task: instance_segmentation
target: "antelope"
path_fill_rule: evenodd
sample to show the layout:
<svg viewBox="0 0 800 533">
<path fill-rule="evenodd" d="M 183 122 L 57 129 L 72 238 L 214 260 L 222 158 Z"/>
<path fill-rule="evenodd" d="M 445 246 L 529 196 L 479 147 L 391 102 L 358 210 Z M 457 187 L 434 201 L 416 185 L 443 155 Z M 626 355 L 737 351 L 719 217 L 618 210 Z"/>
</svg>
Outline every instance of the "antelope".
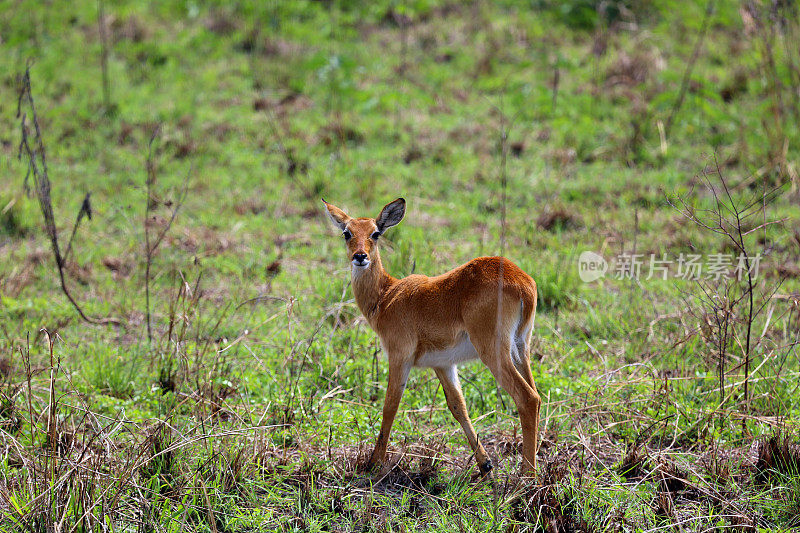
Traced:
<svg viewBox="0 0 800 533">
<path fill-rule="evenodd" d="M 489 369 L 498 383 L 513 399 L 519 413 L 523 437 L 522 475 L 535 476 L 540 400 L 530 367 L 530 345 L 537 299 L 536 285 L 533 278 L 508 259 L 501 257 L 479 257 L 439 276 L 410 275 L 401 279 L 394 278 L 385 271 L 381 261 L 378 244 L 381 236 L 404 218 L 406 200 L 399 198 L 385 205 L 377 218 L 352 218 L 341 209 L 323 200 L 329 218 L 343 234 L 351 267 L 352 289 L 358 306 L 369 324 L 377 334 L 388 360 L 388 383 L 383 407 L 381 428 L 367 467 L 372 470 L 384 463 L 391 429 L 412 367 L 431 367 L 441 383 L 449 410 L 461 426 L 472 449 L 482 476 L 492 471 L 492 463 L 478 437 L 469 417 L 458 377 L 457 364 L 479 358 Z"/>
</svg>

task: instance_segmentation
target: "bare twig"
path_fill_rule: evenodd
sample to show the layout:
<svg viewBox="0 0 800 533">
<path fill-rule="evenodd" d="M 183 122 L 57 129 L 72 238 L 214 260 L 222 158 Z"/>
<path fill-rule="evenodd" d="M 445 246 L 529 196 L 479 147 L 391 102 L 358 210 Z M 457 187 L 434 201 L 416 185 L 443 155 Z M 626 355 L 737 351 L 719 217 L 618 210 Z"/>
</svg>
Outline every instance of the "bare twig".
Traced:
<svg viewBox="0 0 800 533">
<path fill-rule="evenodd" d="M 709 209 L 699 209 L 689 204 L 684 197 L 677 196 L 675 200 L 667 198 L 667 202 L 688 219 L 700 227 L 723 236 L 732 244 L 739 254 L 738 283 L 720 283 L 716 285 L 698 283 L 707 311 L 702 318 L 709 330 L 707 337 L 713 342 L 718 365 L 720 400 L 720 407 L 724 404 L 726 396 L 724 392 L 725 366 L 729 344 L 735 340 L 741 348 L 744 368 L 743 391 L 745 410 L 750 410 L 750 370 L 752 354 L 756 345 L 760 344 L 763 335 L 753 343 L 752 331 L 755 320 L 777 289 L 765 292 L 769 294 L 760 306 L 756 306 L 754 295 L 756 288 L 753 257 L 746 237 L 758 229 L 781 222 L 767 220 L 766 211 L 768 203 L 777 197 L 777 190 L 765 191 L 760 197 L 744 202 L 734 199 L 715 154 L 713 171 L 704 171 L 703 176 L 707 189 L 712 195 L 713 207 Z M 744 342 L 740 342 L 736 324 L 738 320 L 736 310 L 743 301 L 746 305 L 743 315 Z M 760 213 L 762 221 L 754 229 L 747 229 L 748 219 Z M 710 175 L 715 175 L 718 187 L 711 182 Z"/>
<path fill-rule="evenodd" d="M 103 103 L 105 113 L 110 113 L 114 110 L 111 102 L 109 74 L 108 70 L 109 48 L 106 22 L 105 17 L 105 0 L 98 0 L 98 26 L 101 44 L 101 71 L 103 90 Z"/>
<path fill-rule="evenodd" d="M 689 79 L 699 55 L 701 47 L 709 26 L 709 21 L 714 9 L 715 0 L 708 0 L 701 25 L 700 30 L 696 39 L 691 58 L 687 64 L 681 84 L 679 94 L 674 103 L 665 124 L 664 131 L 664 137 L 668 138 L 670 134 L 673 122 L 683 104 L 689 84 Z"/>
<path fill-rule="evenodd" d="M 153 156 L 153 144 L 160 131 L 160 125 L 153 130 L 148 146 L 148 153 L 146 161 L 146 190 L 144 228 L 145 246 L 145 289 L 146 323 L 148 338 L 148 342 L 152 342 L 152 334 L 150 296 L 150 288 L 152 261 L 158 248 L 171 227 L 188 193 L 188 183 L 191 171 L 187 172 L 183 182 L 181 190 L 171 212 L 170 217 L 161 230 L 153 237 L 150 232 L 151 212 L 157 201 L 155 197 L 154 189 L 156 182 L 156 166 Z"/>
<path fill-rule="evenodd" d="M 51 189 L 46 160 L 46 154 L 31 88 L 30 67 L 30 62 L 20 80 L 17 116 L 20 120 L 21 138 L 18 155 L 20 160 L 25 157 L 28 163 L 25 184 L 32 176 L 35 192 L 44 220 L 45 226 L 51 245 L 59 275 L 60 284 L 62 291 L 83 320 L 95 324 L 121 324 L 116 318 L 94 318 L 87 315 L 72 295 L 67 287 L 64 270 L 66 263 L 66 258 L 61 253 L 58 240 L 58 233 L 54 215 L 50 193 Z M 32 139 L 30 135 L 27 114 L 23 112 L 23 107 L 29 107 L 34 130 Z M 90 209 L 85 212 L 88 203 L 86 198 L 77 218 L 73 234 L 77 229 L 77 225 L 80 221 L 83 213 L 90 214 Z"/>
<path fill-rule="evenodd" d="M 90 199 L 91 193 L 87 192 L 78 213 L 67 247 L 66 251 L 64 254 L 64 263 L 68 261 L 72 248 L 72 244 L 79 225 L 83 218 L 85 217 L 91 220 L 92 218 L 92 211 Z"/>
</svg>

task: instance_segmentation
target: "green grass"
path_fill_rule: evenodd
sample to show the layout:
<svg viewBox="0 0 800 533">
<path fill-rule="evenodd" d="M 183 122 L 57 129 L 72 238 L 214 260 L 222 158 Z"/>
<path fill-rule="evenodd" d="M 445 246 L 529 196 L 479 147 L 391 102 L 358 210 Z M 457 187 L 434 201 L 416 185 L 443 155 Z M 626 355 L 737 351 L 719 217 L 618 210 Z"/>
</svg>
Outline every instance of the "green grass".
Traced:
<svg viewBox="0 0 800 533">
<path fill-rule="evenodd" d="M 159 531 L 548 530 L 549 524 L 606 531 L 748 526 L 777 531 L 794 528 L 799 488 L 786 469 L 762 480 L 755 464 L 764 439 L 779 432 L 797 440 L 799 363 L 794 344 L 798 327 L 798 142 L 796 80 L 797 15 L 773 41 L 774 77 L 760 35 L 734 2 L 717 5 L 668 137 L 662 138 L 702 22 L 705 3 L 663 1 L 599 15 L 593 2 L 386 2 L 105 2 L 111 106 L 103 104 L 98 2 L 2 3 L 0 22 L 0 258 L 0 443 L 0 522 L 4 531 L 45 531 L 57 516 L 69 530 Z M 353 302 L 345 249 L 322 212 L 321 196 L 359 216 L 376 216 L 382 205 L 401 195 L 409 202 L 406 217 L 382 245 L 383 263 L 394 276 L 441 273 L 479 255 L 503 253 L 536 278 L 539 294 L 532 369 L 543 399 L 539 486 L 516 479 L 521 436 L 513 403 L 478 362 L 460 369 L 464 392 L 477 431 L 497 464 L 495 481 L 478 480 L 468 446 L 432 373 L 413 371 L 390 441 L 395 468 L 375 474 L 362 471 L 379 427 L 387 370 L 378 342 Z M 750 250 L 764 254 L 756 288 L 757 301 L 768 298 L 755 323 L 750 402 L 743 401 L 742 322 L 728 345 L 725 400 L 720 406 L 717 369 L 696 284 L 678 279 L 617 280 L 613 271 L 594 283 L 581 282 L 576 264 L 581 251 L 667 255 L 733 253 L 725 238 L 688 222 L 666 200 L 680 193 L 705 209 L 713 204 L 702 177 L 716 156 L 738 202 L 777 186 L 781 193 L 766 209 L 766 218 L 783 221 L 747 236 Z M 89 315 L 119 318 L 119 327 L 83 323 L 62 293 L 36 197 L 25 190 L 26 160 L 19 160 L 18 78 L 30 61 L 33 93 L 46 147 L 56 224 L 63 250 L 85 193 L 91 192 L 93 217 L 80 223 L 66 270 L 68 286 Z M 165 228 L 188 174 L 188 194 L 152 263 L 152 343 L 145 330 L 144 229 L 148 143 L 157 125 L 152 229 Z M 627 451 L 643 453 L 638 475 L 622 475 Z M 664 489 L 663 469 L 679 470 L 682 486 Z M 50 354 L 43 328 L 52 334 L 56 361 L 51 399 Z M 505 191 L 501 185 L 503 129 L 508 132 Z M 58 441 L 48 437 L 48 405 L 53 405 Z"/>
</svg>

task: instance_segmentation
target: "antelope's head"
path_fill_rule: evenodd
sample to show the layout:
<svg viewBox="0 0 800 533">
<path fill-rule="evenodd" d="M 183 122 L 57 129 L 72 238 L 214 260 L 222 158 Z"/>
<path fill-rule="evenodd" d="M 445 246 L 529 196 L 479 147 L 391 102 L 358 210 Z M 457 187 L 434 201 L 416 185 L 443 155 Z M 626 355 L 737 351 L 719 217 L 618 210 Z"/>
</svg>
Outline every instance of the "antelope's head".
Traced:
<svg viewBox="0 0 800 533">
<path fill-rule="evenodd" d="M 329 217 L 334 225 L 340 230 L 345 241 L 348 255 L 355 273 L 368 268 L 374 259 L 378 257 L 377 244 L 380 237 L 387 229 L 398 224 L 403 218 L 405 211 L 405 202 L 404 198 L 398 198 L 385 206 L 376 218 L 352 218 L 341 209 L 323 200 Z"/>
</svg>

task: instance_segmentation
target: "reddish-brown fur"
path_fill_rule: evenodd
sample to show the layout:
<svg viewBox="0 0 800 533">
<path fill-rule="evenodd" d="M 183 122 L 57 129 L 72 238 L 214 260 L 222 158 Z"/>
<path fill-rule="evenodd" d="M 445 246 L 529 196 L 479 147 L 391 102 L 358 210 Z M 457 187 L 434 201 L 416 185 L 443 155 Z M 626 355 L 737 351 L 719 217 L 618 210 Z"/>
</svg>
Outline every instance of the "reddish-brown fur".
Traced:
<svg viewBox="0 0 800 533">
<path fill-rule="evenodd" d="M 431 366 L 442 383 L 449 408 L 464 430 L 482 472 L 489 472 L 491 463 L 471 424 L 458 380 L 455 364 L 471 346 L 499 383 L 513 398 L 520 414 L 523 437 L 522 473 L 535 473 L 540 399 L 530 369 L 529 350 L 537 297 L 536 284 L 530 276 L 509 260 L 501 257 L 480 257 L 439 276 L 412 275 L 402 279 L 393 278 L 383 268 L 378 250 L 377 231 L 381 232 L 398 223 L 404 214 L 405 202 L 399 199 L 386 205 L 378 218 L 351 218 L 342 210 L 326 202 L 326 207 L 333 222 L 351 237 L 347 241 L 348 256 L 353 262 L 353 290 L 358 306 L 379 337 L 388 358 L 389 376 L 381 430 L 369 463 L 376 465 L 384 461 L 389 435 L 411 366 Z"/>
</svg>

